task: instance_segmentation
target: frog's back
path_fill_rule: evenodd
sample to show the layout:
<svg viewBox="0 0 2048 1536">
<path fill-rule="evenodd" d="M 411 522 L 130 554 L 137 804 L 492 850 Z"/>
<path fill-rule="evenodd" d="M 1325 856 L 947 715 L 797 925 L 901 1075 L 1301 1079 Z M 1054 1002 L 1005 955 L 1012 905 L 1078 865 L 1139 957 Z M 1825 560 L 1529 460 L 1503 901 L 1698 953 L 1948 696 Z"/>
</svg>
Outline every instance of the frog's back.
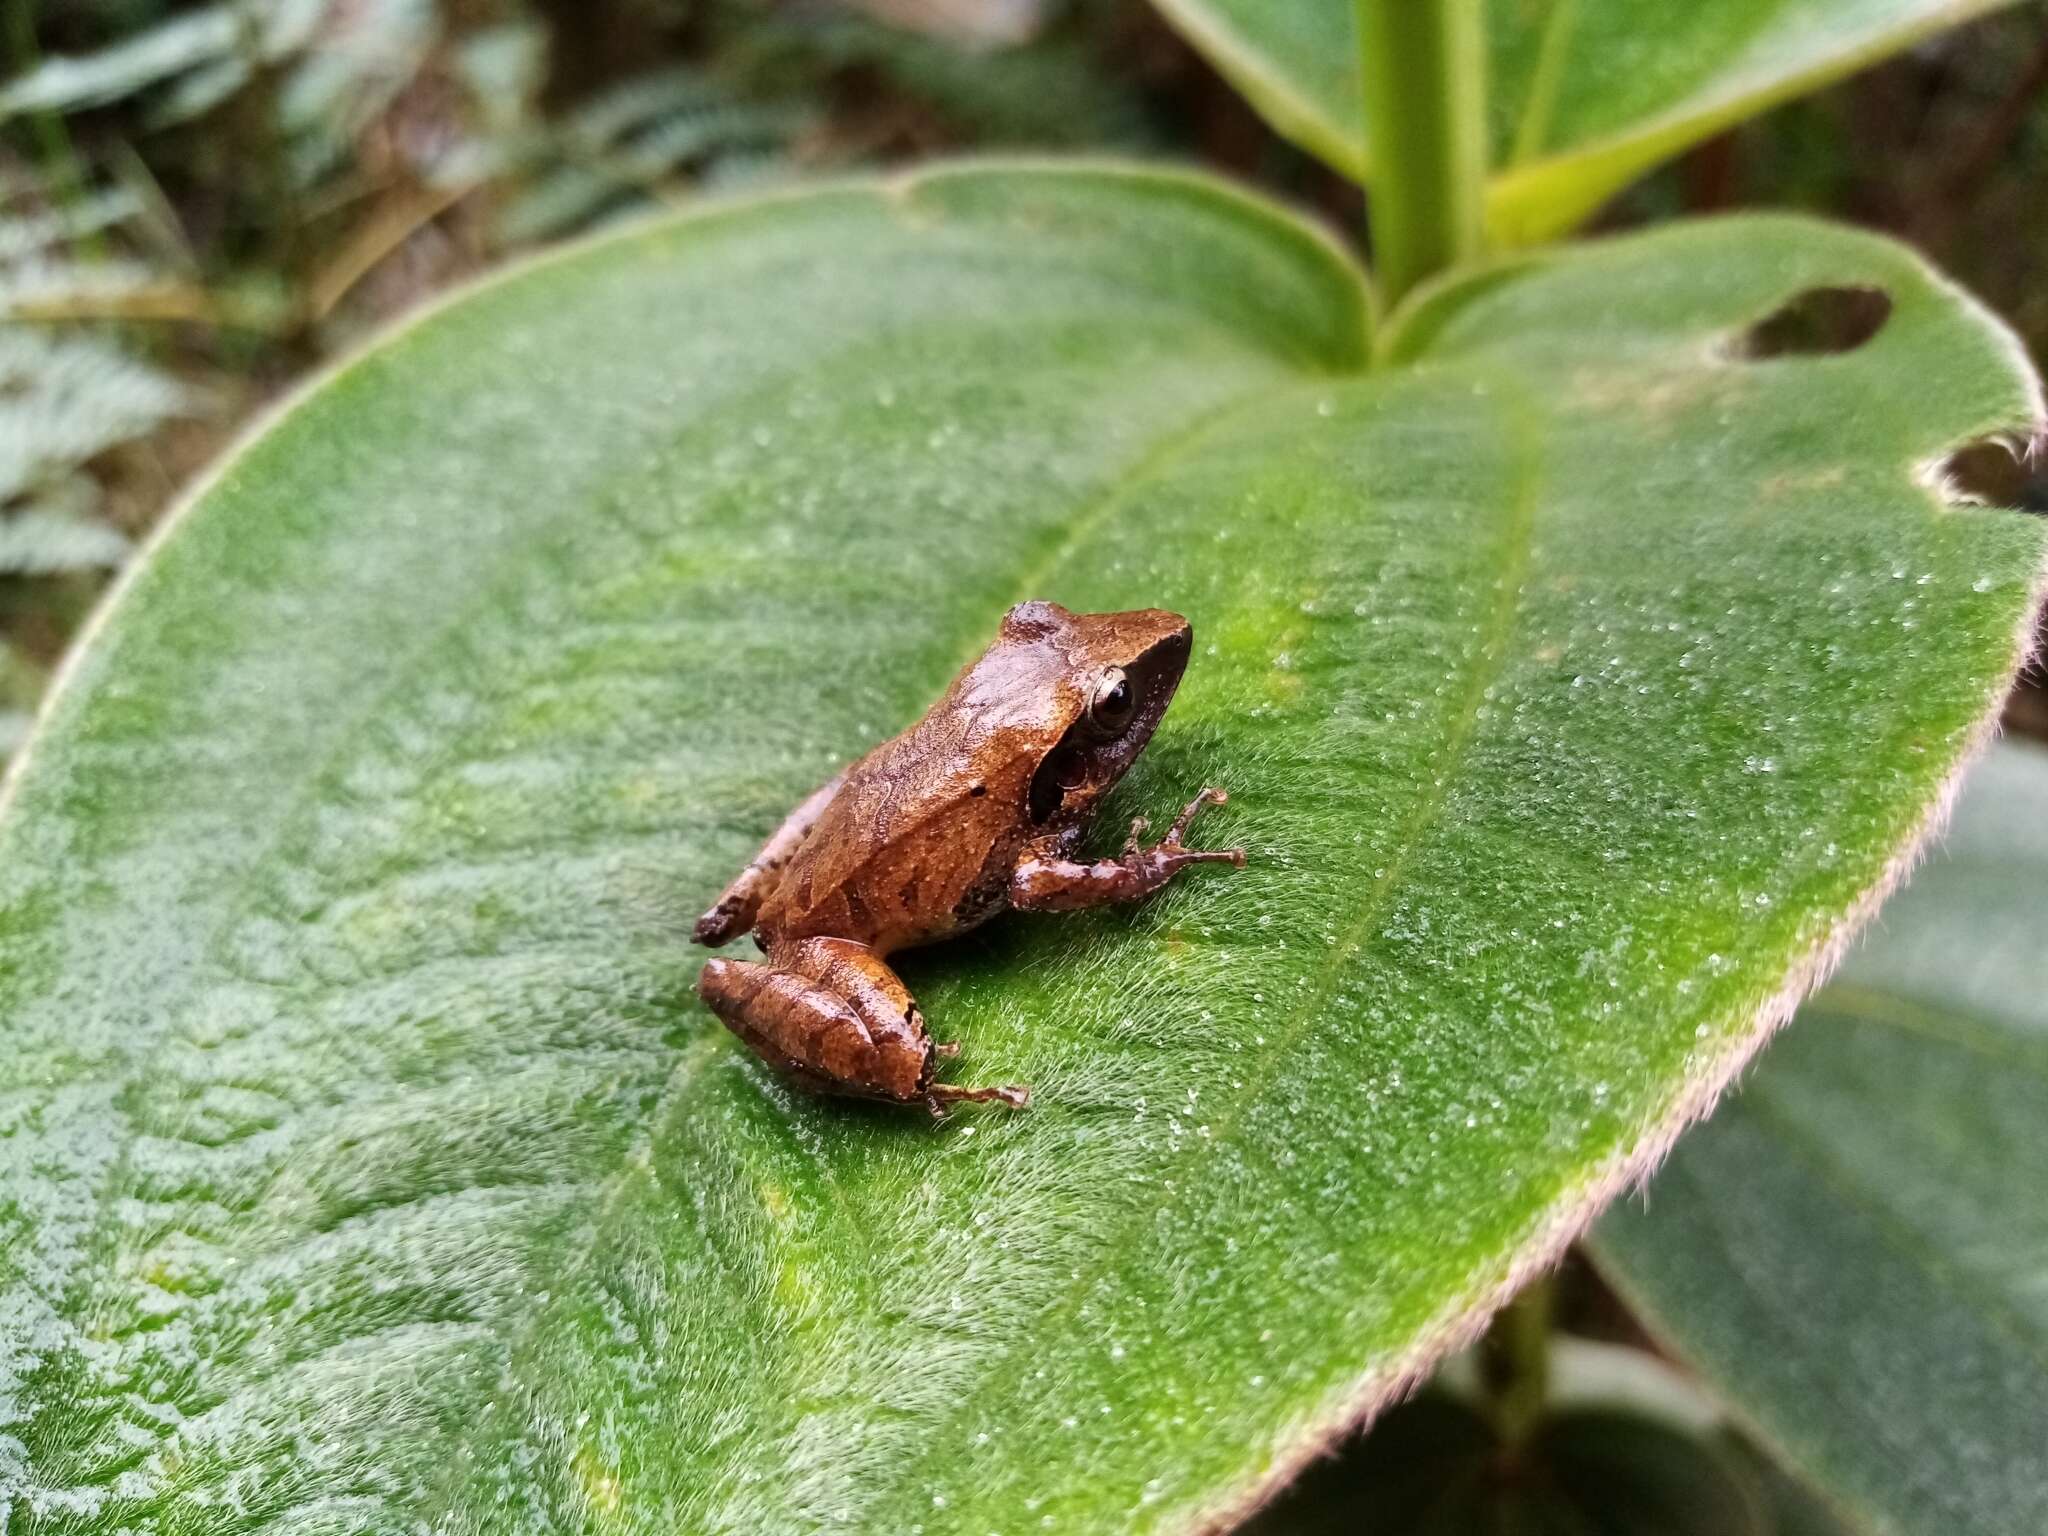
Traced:
<svg viewBox="0 0 2048 1536">
<path fill-rule="evenodd" d="M 828 936 L 858 940 L 882 952 L 941 940 L 975 925 L 1002 908 L 1023 825 L 1030 766 L 1010 754 L 996 754 L 989 771 L 927 771 L 930 764 L 972 765 L 982 756 L 973 740 L 938 740 L 930 719 L 880 747 L 850 769 L 845 783 L 785 868 L 757 918 L 757 930 L 769 938 Z M 940 724 L 963 725 L 958 717 Z"/>
</svg>

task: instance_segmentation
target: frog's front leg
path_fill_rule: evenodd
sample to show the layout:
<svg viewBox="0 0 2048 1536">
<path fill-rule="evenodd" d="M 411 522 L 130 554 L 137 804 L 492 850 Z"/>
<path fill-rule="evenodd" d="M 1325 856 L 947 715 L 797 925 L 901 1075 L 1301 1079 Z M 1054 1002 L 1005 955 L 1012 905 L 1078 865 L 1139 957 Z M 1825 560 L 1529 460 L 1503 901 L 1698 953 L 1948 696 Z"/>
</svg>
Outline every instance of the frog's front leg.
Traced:
<svg viewBox="0 0 2048 1536">
<path fill-rule="evenodd" d="M 1014 908 L 1030 911 L 1068 910 L 1140 898 L 1164 886 L 1180 868 L 1194 863 L 1225 862 L 1241 868 L 1245 862 L 1244 849 L 1200 850 L 1185 848 L 1182 838 L 1204 806 L 1224 804 L 1228 797 L 1221 789 L 1205 788 L 1181 813 L 1159 844 L 1142 849 L 1136 840 L 1147 824 L 1141 819 L 1133 823 L 1130 837 L 1120 858 L 1084 863 L 1066 859 L 1054 848 L 1030 849 L 1017 865 L 1010 880 L 1009 901 Z"/>
<path fill-rule="evenodd" d="M 994 1099 L 1019 1107 L 1029 1100 L 1024 1087 L 964 1088 L 932 1081 L 937 1061 L 956 1052 L 931 1040 L 915 1002 L 888 964 L 867 946 L 843 939 L 810 938 L 771 945 L 766 965 L 715 958 L 707 962 L 699 978 L 698 993 L 712 1010 L 764 1060 L 823 1091 L 902 1103 L 925 1102 L 936 1115 L 951 1101 Z"/>
</svg>

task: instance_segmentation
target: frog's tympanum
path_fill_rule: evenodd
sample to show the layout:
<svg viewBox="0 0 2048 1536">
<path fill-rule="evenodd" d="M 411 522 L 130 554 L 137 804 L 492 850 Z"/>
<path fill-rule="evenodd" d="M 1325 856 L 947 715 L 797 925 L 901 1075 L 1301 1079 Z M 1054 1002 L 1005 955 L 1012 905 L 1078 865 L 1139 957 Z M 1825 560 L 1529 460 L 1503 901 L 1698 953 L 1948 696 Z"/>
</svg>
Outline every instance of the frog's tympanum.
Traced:
<svg viewBox="0 0 2048 1536">
<path fill-rule="evenodd" d="M 1181 615 L 1155 610 L 1082 615 L 1036 600 L 1010 610 L 992 647 L 960 674 L 922 721 L 858 760 L 800 804 L 694 928 L 697 941 L 716 948 L 750 928 L 766 953 L 766 965 L 714 957 L 702 970 L 699 993 L 724 1022 L 769 1063 L 824 1091 L 944 1108 L 959 1100 L 1027 1101 L 1023 1087 L 966 1088 L 933 1081 L 935 1065 L 958 1047 L 932 1042 L 915 1001 L 884 959 L 894 951 L 956 935 L 1007 908 L 1047 912 L 1136 899 L 1160 888 L 1183 866 L 1200 862 L 1244 863 L 1243 850 L 1189 850 L 1181 839 L 1203 805 L 1224 803 L 1223 791 L 1204 788 L 1155 846 L 1139 846 L 1140 819 L 1118 858 L 1083 862 L 1079 848 L 1091 811 L 1142 752 L 1169 705 L 1190 655 L 1191 627 Z"/>
</svg>

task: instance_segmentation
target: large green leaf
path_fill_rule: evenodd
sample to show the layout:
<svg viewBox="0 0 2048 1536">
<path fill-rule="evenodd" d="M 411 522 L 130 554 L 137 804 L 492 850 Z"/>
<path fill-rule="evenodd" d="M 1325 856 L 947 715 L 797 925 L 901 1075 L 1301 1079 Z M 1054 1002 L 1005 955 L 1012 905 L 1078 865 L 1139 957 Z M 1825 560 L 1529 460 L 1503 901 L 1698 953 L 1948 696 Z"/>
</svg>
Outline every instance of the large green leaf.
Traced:
<svg viewBox="0 0 2048 1536">
<path fill-rule="evenodd" d="M 2048 752 L 2008 746 L 1973 773 L 1946 848 L 1887 909 L 1883 928 L 1800 1014 L 1797 1026 L 1714 1120 L 1686 1140 L 1653 1185 L 1647 1210 L 1616 1211 L 1598 1230 L 1600 1259 L 1666 1336 L 1815 1479 L 1884 1532 L 1955 1536 L 2032 1536 L 2048 1523 L 2048 1204 L 2048 960 L 2041 917 L 2048 908 Z"/>
<path fill-rule="evenodd" d="M 1496 235 L 1512 243 L 1540 239 L 1574 226 L 1640 173 L 1716 132 L 2009 0 L 1486 0 L 1495 174 L 1488 199 Z M 1160 10 L 1238 87 L 1273 126 L 1354 179 L 1364 180 L 1368 161 L 1352 0 L 1153 0 Z"/>
<path fill-rule="evenodd" d="M 2044 542 L 2039 522 L 1938 499 L 1915 473 L 1948 445 L 2038 410 L 2010 339 L 1895 246 L 1802 222 L 1732 220 L 1530 263 L 1439 296 L 1365 373 L 1362 274 L 1301 226 L 1211 183 L 1126 170 L 974 168 L 743 203 L 617 237 L 488 285 L 346 366 L 235 455 L 147 556 L 72 668 L 0 814 L 6 1472 L 39 1530 L 1179 1530 L 1241 1505 L 1413 1375 L 1562 1242 L 1721 1081 L 1913 839 L 2009 675 Z M 1248 870 L 1189 879 L 1141 910 L 1001 923 L 904 967 L 967 1078 L 1031 1082 L 1034 1109 L 950 1120 L 807 1099 L 772 1078 L 695 1004 L 684 924 L 812 782 L 917 711 L 1027 593 L 1091 607 L 1157 602 L 1193 616 L 1197 651 L 1178 704 L 1115 809 L 1161 811 L 1206 781 L 1233 791 L 1209 834 L 1249 845 Z M 1881 287 L 1896 306 L 1876 338 L 1846 355 L 1749 359 L 1742 328 L 1817 282 Z"/>
</svg>

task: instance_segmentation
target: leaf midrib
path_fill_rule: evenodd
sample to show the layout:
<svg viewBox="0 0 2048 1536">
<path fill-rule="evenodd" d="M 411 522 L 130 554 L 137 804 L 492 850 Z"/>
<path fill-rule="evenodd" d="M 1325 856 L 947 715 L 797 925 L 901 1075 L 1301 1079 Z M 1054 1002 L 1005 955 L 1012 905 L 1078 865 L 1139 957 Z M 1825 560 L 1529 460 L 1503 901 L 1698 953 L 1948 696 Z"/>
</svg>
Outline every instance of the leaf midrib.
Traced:
<svg viewBox="0 0 2048 1536">
<path fill-rule="evenodd" d="M 1345 966 L 1355 957 L 1400 890 L 1402 876 L 1451 797 L 1457 769 L 1473 735 L 1486 694 L 1507 660 L 1507 644 L 1519 606 L 1541 477 L 1535 407 L 1516 381 L 1496 374 L 1488 380 L 1513 427 L 1511 461 L 1518 468 L 1505 499 L 1495 603 L 1466 688 L 1450 718 L 1436 778 L 1392 841 L 1396 850 L 1369 887 L 1359 910 L 1320 965 L 1315 979 L 1219 1114 L 1212 1118 L 1213 1137 L 1187 1139 L 1159 1176 L 1165 1183 L 1190 1176 L 1187 1170 L 1232 1141 L 1231 1133 L 1258 1100 L 1335 991 Z M 1076 1317 L 1089 1292 L 1102 1281 L 1111 1257 L 1124 1250 L 1118 1241 L 1104 1240 L 1058 1295 L 1035 1314 L 1040 1328 L 1055 1328 Z M 1029 1341 L 1019 1338 L 1007 1343 L 978 1369 L 984 1379 L 1006 1379 L 1002 1363 Z M 953 1410 L 924 1431 L 929 1439 L 943 1443 L 971 1398 L 955 1397 Z M 873 1490 L 874 1502 L 885 1508 L 904 1490 L 901 1483 L 886 1483 Z M 1270 396 L 1249 403 L 1266 405 Z"/>
<path fill-rule="evenodd" d="M 1329 387 L 1330 379 L 1311 379 L 1285 384 L 1265 383 L 1202 410 L 1105 480 L 1100 491 L 1060 526 L 1061 532 L 1035 560 L 1015 590 L 1014 602 L 1034 596 L 1071 553 L 1179 457 L 1231 424 L 1235 418 L 1293 397 L 1310 398 Z M 584 1240 L 569 1244 L 570 1262 L 548 1269 L 548 1293 L 556 1293 L 597 1262 L 601 1237 L 629 1186 L 635 1164 L 646 1161 L 661 1126 L 677 1111 L 706 1065 L 721 1054 L 722 1036 L 708 1032 L 683 1054 L 616 1169 L 597 1182 L 602 1192 L 581 1232 Z M 806 1177 L 830 1196 L 843 1192 L 835 1169 L 785 1116 L 777 1116 L 773 1130 Z M 509 1320 L 496 1331 L 506 1339 L 507 1372 L 491 1396 L 499 1406 L 524 1380 L 517 1376 L 521 1352 L 547 1323 L 546 1310 L 536 1307 L 521 1320 Z M 858 1239 L 871 1235 L 855 1224 L 847 1199 L 828 1198 L 814 1202 L 824 1227 Z M 452 1457 L 440 1495 L 425 1506 L 428 1514 L 444 1514 L 460 1505 L 459 1458 Z M 977 633 L 966 638 L 951 671 L 974 658 L 986 644 Z M 488 1423 L 492 1416 L 481 1412 L 471 1423 Z"/>
</svg>

